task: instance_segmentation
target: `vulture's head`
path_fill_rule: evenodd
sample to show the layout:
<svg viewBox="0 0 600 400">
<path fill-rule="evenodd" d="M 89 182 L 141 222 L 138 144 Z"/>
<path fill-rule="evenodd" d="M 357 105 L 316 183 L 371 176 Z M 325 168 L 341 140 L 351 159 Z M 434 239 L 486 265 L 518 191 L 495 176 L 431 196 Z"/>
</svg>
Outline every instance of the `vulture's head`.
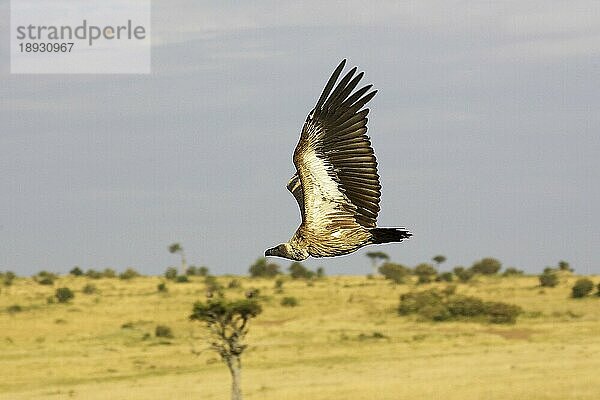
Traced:
<svg viewBox="0 0 600 400">
<path fill-rule="evenodd" d="M 301 252 L 296 252 L 289 243 L 283 243 L 275 247 L 265 250 L 265 256 L 273 256 L 285 258 L 298 261 L 301 261 L 307 258 L 308 254 L 305 255 Z"/>
</svg>

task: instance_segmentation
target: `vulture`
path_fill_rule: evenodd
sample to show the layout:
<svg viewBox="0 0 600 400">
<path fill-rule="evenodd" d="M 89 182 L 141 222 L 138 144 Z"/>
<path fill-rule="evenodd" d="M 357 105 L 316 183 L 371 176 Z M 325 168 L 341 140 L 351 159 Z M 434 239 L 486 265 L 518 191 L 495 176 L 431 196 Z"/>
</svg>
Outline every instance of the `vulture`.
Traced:
<svg viewBox="0 0 600 400">
<path fill-rule="evenodd" d="M 265 251 L 265 256 L 276 256 L 298 261 L 304 260 L 309 257 L 332 257 L 349 254 L 367 245 L 402 241 L 412 234 L 403 228 L 376 228 L 376 221 L 380 206 L 381 187 L 377 170 L 377 162 L 367 132 L 367 116 L 369 109 L 363 107 L 377 94 L 376 90 L 371 91 L 371 84 L 354 91 L 365 72 L 356 73 L 357 67 L 353 68 L 338 81 L 346 62 L 345 58 L 333 72 L 314 108 L 308 115 L 301 132 L 300 138 L 292 157 L 296 172 L 286 186 L 297 201 L 303 221 L 290 240 Z"/>
</svg>

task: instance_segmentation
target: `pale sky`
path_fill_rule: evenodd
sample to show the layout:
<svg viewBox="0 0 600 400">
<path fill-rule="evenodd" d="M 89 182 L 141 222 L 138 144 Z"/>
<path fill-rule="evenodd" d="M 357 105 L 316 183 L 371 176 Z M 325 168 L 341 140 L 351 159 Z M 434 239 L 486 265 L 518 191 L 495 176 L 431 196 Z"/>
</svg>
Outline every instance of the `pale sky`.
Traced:
<svg viewBox="0 0 600 400">
<path fill-rule="evenodd" d="M 386 251 L 394 261 L 411 266 L 442 253 L 448 258 L 443 270 L 491 255 L 504 263 L 534 273 L 565 259 L 580 273 L 600 273 L 600 3 L 595 1 L 548 1 L 478 2 L 473 1 L 357 2 L 255 2 L 255 6 L 243 2 L 153 1 L 152 75 L 9 75 L 9 0 L 0 0 L 0 85 L 0 270 L 12 270 L 23 276 L 43 269 L 65 273 L 77 264 L 83 268 L 136 268 L 145 273 L 161 273 L 179 260 L 166 250 L 171 242 L 181 242 L 191 263 L 208 266 L 213 273 L 242 273 L 267 248 L 288 240 L 301 220 L 295 201 L 284 187 L 294 171 L 291 156 L 304 121 L 333 69 L 343 57 L 366 73 L 364 83 L 373 83 L 379 92 L 370 105 L 369 128 L 383 186 L 379 226 L 406 226 L 415 236 L 405 243 L 366 248 L 347 257 L 306 261 L 309 267 L 324 266 L 327 273 L 369 273 L 370 265 L 364 253 L 370 250 Z"/>
</svg>

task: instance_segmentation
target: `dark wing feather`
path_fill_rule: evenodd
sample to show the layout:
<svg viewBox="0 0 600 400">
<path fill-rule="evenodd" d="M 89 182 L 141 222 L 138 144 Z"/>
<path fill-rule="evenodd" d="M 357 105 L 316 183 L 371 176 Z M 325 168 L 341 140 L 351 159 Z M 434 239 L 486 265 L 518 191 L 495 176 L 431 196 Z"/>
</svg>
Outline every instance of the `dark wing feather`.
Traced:
<svg viewBox="0 0 600 400">
<path fill-rule="evenodd" d="M 377 164 L 367 132 L 367 115 L 370 110 L 362 108 L 375 96 L 376 91 L 369 92 L 371 85 L 358 89 L 353 93 L 363 75 L 362 71 L 355 76 L 356 68 L 351 70 L 335 85 L 345 65 L 345 59 L 338 66 L 327 83 L 315 107 L 310 113 L 303 128 L 300 139 L 294 154 L 294 163 L 300 173 L 301 189 L 315 191 L 313 182 L 303 182 L 319 175 L 317 169 L 325 169 L 328 177 L 335 182 L 344 200 L 351 204 L 344 204 L 346 211 L 351 209 L 357 223 L 366 228 L 374 228 L 379 210 L 380 194 L 381 188 L 377 171 Z M 329 198 L 320 191 L 318 195 L 331 202 L 341 203 L 339 193 L 332 193 Z M 312 193 L 303 193 L 305 197 Z"/>
<path fill-rule="evenodd" d="M 295 198 L 297 202 L 303 218 L 304 220 L 304 202 L 302 185 L 297 173 L 292 176 L 287 185 L 287 189 L 292 193 Z"/>
</svg>

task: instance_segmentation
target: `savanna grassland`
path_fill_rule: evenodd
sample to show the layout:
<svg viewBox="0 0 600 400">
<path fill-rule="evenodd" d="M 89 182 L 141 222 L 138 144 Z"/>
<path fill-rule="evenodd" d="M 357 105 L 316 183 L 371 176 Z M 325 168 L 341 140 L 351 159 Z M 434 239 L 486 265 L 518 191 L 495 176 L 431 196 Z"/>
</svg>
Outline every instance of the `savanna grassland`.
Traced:
<svg viewBox="0 0 600 400">
<path fill-rule="evenodd" d="M 512 326 L 473 322 L 424 322 L 413 316 L 398 316 L 399 295 L 412 290 L 447 286 L 441 283 L 395 285 L 381 278 L 371 279 L 360 276 L 332 276 L 311 282 L 286 278 L 281 291 L 275 289 L 274 280 L 219 276 L 218 281 L 226 287 L 232 279 L 239 279 L 241 287 L 224 290 L 227 298 L 242 298 L 248 288 L 259 288 L 264 311 L 253 321 L 247 338 L 248 348 L 243 355 L 242 385 L 245 398 L 266 400 L 395 399 L 596 399 L 600 394 L 600 297 L 592 295 L 582 299 L 570 299 L 570 290 L 577 277 L 564 275 L 556 288 L 540 288 L 537 276 L 481 276 L 468 283 L 457 284 L 457 293 L 520 305 L 525 311 Z M 0 399 L 229 399 L 230 381 L 228 370 L 203 342 L 203 324 L 188 320 L 194 301 L 206 299 L 203 277 L 191 277 L 188 283 L 167 282 L 168 293 L 156 290 L 162 277 L 140 277 L 128 280 L 62 276 L 51 286 L 41 285 L 29 278 L 17 278 L 11 286 L 0 288 Z M 48 304 L 47 299 L 59 286 L 73 289 L 76 297 L 66 304 Z M 155 337 L 156 325 L 165 325 L 172 329 L 173 337 Z M 299 304 L 293 308 L 280 305 L 283 297 L 295 297 Z M 96 285 L 97 293 L 86 294 L 81 290 L 89 283 Z M 600 277 L 591 277 L 596 285 Z"/>
</svg>

